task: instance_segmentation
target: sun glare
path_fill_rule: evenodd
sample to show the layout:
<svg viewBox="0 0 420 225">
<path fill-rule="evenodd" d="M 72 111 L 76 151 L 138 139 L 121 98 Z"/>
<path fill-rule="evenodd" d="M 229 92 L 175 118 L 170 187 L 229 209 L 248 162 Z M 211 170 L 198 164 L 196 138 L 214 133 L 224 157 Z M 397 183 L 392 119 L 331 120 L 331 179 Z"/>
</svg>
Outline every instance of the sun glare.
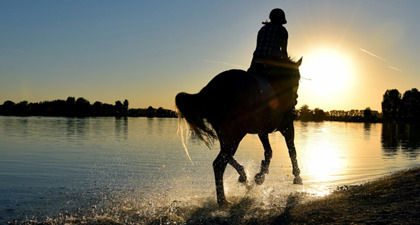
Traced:
<svg viewBox="0 0 420 225">
<path fill-rule="evenodd" d="M 322 50 L 318 50 L 305 56 L 304 62 L 301 68 L 301 73 L 303 77 L 311 80 L 311 85 L 314 89 L 314 93 L 325 96 L 338 95 L 342 94 L 343 90 L 348 86 L 351 81 L 353 73 L 353 67 L 351 63 L 351 59 L 344 54 L 333 50 L 324 49 Z"/>
</svg>

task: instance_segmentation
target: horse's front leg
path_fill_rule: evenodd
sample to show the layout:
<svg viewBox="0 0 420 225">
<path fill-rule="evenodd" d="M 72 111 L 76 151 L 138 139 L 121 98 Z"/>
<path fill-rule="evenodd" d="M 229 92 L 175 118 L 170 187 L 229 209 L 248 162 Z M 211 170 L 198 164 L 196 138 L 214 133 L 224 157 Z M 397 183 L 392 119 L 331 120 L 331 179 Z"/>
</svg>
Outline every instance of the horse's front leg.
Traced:
<svg viewBox="0 0 420 225">
<path fill-rule="evenodd" d="M 240 175 L 238 179 L 238 182 L 242 183 L 246 183 L 247 179 L 247 177 L 243 166 L 241 165 L 232 157 L 230 161 L 228 162 L 238 173 Z"/>
<path fill-rule="evenodd" d="M 269 141 L 268 134 L 266 133 L 264 134 L 260 134 L 258 135 L 262 143 L 264 148 L 264 152 L 265 160 L 262 160 L 261 165 L 261 171 L 255 175 L 255 180 L 256 184 L 260 185 L 264 182 L 265 178 L 265 174 L 268 174 L 269 172 L 269 166 L 271 161 L 272 155 L 272 150 Z"/>
<path fill-rule="evenodd" d="M 227 139 L 219 137 L 221 147 L 220 152 L 216 158 L 213 163 L 213 167 L 214 171 L 216 188 L 217 199 L 217 203 L 221 206 L 227 205 L 231 204 L 226 200 L 224 189 L 223 175 L 225 171 L 227 164 L 232 160 L 235 153 L 238 147 L 241 138 L 234 141 Z"/>
<path fill-rule="evenodd" d="M 295 176 L 293 183 L 296 184 L 303 184 L 300 175 L 300 170 L 298 166 L 296 148 L 295 150 L 294 139 L 294 128 L 293 121 L 290 121 L 286 127 L 285 125 L 285 128 L 281 130 L 281 132 L 285 138 L 292 164 L 293 171 L 293 175 Z"/>
</svg>

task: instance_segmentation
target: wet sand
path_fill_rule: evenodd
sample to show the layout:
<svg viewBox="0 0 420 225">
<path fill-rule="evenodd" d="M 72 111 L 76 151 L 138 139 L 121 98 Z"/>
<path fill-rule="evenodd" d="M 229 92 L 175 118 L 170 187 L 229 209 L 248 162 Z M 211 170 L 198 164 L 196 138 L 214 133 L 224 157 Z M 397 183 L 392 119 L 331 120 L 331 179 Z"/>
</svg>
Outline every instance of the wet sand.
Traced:
<svg viewBox="0 0 420 225">
<path fill-rule="evenodd" d="M 285 210 L 282 214 L 266 222 L 272 224 L 420 224 L 420 168 L 416 168 L 396 173 L 387 177 L 345 190 L 338 191 L 324 198 L 303 204 L 298 203 L 299 197 L 291 197 Z"/>
</svg>

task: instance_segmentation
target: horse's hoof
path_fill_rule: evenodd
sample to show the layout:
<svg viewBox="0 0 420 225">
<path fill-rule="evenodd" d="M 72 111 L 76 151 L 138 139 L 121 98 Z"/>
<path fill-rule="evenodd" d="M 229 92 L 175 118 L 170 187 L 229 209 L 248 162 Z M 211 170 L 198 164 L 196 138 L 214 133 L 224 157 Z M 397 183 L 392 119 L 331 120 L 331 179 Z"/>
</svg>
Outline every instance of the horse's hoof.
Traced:
<svg viewBox="0 0 420 225">
<path fill-rule="evenodd" d="M 243 183 L 241 184 L 245 184 L 247 180 L 246 176 L 241 176 L 238 178 L 238 182 Z"/>
<path fill-rule="evenodd" d="M 293 183 L 294 184 L 298 184 L 302 185 L 303 183 L 301 178 L 299 177 L 301 176 L 298 176 L 294 178 Z"/>
<path fill-rule="evenodd" d="M 263 183 L 265 180 L 265 174 L 259 173 L 257 175 L 256 173 L 254 180 L 255 178 L 255 183 L 258 185 L 264 184 Z"/>
<path fill-rule="evenodd" d="M 233 204 L 225 199 L 224 200 L 218 201 L 218 203 L 219 207 L 224 208 L 228 207 L 232 205 Z"/>
</svg>

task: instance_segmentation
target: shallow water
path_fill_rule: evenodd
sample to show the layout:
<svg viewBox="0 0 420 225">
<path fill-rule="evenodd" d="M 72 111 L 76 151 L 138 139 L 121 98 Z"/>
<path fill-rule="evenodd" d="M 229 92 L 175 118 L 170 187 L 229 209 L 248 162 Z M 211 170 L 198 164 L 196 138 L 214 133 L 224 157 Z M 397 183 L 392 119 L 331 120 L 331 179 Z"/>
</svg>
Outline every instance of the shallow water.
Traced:
<svg viewBox="0 0 420 225">
<path fill-rule="evenodd" d="M 221 209 L 216 206 L 212 162 L 218 153 L 218 143 L 210 150 L 203 144 L 194 139 L 189 139 L 188 147 L 194 165 L 188 160 L 177 133 L 177 119 L 123 118 L 94 118 L 0 117 L 0 223 L 11 221 L 35 221 L 48 223 L 81 223 L 85 222 L 134 224 L 153 223 L 222 223 L 227 222 L 244 223 L 264 218 L 272 213 L 282 211 L 295 195 L 300 193 L 314 197 L 328 194 L 338 186 L 357 184 L 400 170 L 420 165 L 420 131 L 410 126 L 335 122 L 311 123 L 295 122 L 296 144 L 299 164 L 304 185 L 293 185 L 290 160 L 283 137 L 279 132 L 269 135 L 273 150 L 273 159 L 264 184 L 257 187 L 253 182 L 253 176 L 258 172 L 263 155 L 263 148 L 256 135 L 248 135 L 241 143 L 235 157 L 246 169 L 249 179 L 248 186 L 237 183 L 238 176 L 232 167 L 228 167 L 225 174 L 225 186 L 227 197 L 233 204 L 229 209 Z"/>
</svg>

